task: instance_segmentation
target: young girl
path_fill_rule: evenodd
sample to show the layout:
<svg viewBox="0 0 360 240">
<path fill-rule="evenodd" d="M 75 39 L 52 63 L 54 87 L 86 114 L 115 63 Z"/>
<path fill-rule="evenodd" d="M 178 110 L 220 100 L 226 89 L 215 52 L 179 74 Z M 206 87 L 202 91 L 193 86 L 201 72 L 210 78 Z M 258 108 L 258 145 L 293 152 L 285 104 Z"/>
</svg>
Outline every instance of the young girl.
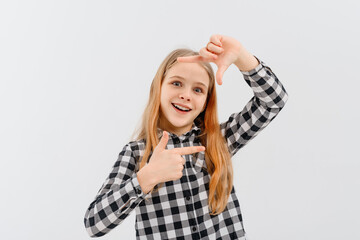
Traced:
<svg viewBox="0 0 360 240">
<path fill-rule="evenodd" d="M 236 39 L 221 35 L 213 35 L 207 45 L 198 52 L 185 49 L 178 49 L 171 52 L 161 64 L 151 85 L 148 103 L 143 115 L 142 123 L 137 139 L 125 145 L 113 167 L 111 172 L 86 212 L 84 220 L 85 227 L 91 237 L 103 236 L 118 225 L 135 209 L 136 213 L 136 239 L 246 239 L 240 206 L 233 185 L 233 171 L 231 158 L 235 153 L 252 139 L 273 120 L 284 106 L 287 99 L 287 93 L 271 69 L 263 62 L 249 53 Z M 215 79 L 210 62 L 217 64 L 216 82 L 221 86 L 223 73 L 232 63 L 238 67 L 248 85 L 252 88 L 254 95 L 241 112 L 232 114 L 226 122 L 218 124 Z"/>
</svg>

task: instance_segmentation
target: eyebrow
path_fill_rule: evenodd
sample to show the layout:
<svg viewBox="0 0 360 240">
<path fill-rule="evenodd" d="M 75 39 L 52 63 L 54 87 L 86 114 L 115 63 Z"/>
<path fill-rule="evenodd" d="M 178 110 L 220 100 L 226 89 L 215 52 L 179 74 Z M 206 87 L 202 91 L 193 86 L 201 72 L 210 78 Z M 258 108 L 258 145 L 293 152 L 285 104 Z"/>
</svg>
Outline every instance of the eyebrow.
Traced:
<svg viewBox="0 0 360 240">
<path fill-rule="evenodd" d="M 172 78 L 178 78 L 184 80 L 186 80 L 184 77 L 176 75 L 169 77 Z M 194 83 L 199 84 L 205 87 L 205 88 L 209 87 L 204 84 L 205 83 L 200 82 L 196 82 Z"/>
</svg>

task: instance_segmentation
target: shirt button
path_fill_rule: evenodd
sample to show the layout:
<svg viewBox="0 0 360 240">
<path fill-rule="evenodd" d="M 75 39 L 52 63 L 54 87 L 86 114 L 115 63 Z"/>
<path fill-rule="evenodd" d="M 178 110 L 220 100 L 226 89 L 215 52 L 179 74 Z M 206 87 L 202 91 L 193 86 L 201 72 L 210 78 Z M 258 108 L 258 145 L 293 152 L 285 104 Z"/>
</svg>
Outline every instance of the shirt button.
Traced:
<svg viewBox="0 0 360 240">
<path fill-rule="evenodd" d="M 190 196 L 187 196 L 186 199 L 187 200 L 189 201 L 190 200 Z"/>
<path fill-rule="evenodd" d="M 194 231 L 196 231 L 196 227 L 195 226 L 191 229 Z"/>
<path fill-rule="evenodd" d="M 141 189 L 137 188 L 136 191 L 137 194 L 141 194 Z"/>
</svg>

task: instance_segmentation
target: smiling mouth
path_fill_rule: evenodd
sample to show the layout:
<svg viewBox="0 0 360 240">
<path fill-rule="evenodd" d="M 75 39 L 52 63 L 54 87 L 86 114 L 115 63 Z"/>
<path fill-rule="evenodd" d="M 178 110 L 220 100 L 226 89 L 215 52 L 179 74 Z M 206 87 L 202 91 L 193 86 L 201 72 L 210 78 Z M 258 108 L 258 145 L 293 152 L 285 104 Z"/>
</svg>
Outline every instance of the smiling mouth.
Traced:
<svg viewBox="0 0 360 240">
<path fill-rule="evenodd" d="M 190 109 L 183 107 L 180 106 L 172 103 L 173 107 L 182 112 L 188 112 L 192 110 L 193 109 Z"/>
</svg>

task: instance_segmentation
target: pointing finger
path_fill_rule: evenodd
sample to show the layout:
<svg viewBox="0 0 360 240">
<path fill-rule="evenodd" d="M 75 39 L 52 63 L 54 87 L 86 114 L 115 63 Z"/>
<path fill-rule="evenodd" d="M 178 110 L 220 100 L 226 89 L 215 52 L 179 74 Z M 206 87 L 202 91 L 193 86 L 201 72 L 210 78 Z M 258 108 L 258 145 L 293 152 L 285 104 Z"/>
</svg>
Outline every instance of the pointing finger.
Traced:
<svg viewBox="0 0 360 240">
<path fill-rule="evenodd" d="M 203 146 L 192 146 L 190 147 L 177 148 L 170 150 L 174 153 L 181 155 L 186 155 L 195 153 L 203 151 L 205 151 L 205 147 Z"/>
</svg>

